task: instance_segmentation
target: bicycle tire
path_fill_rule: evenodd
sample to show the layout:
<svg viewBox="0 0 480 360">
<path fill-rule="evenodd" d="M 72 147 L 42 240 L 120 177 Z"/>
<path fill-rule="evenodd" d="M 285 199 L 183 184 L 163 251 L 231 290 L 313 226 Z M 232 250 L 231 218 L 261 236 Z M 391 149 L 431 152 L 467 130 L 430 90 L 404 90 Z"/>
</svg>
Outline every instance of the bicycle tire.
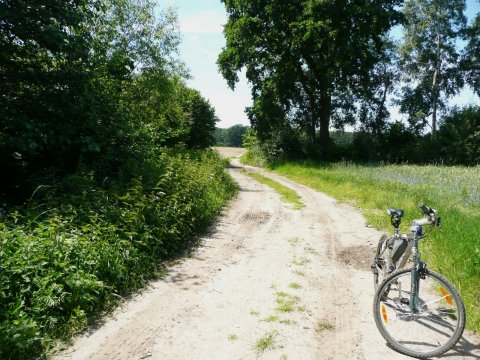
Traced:
<svg viewBox="0 0 480 360">
<path fill-rule="evenodd" d="M 375 294 L 373 309 L 376 326 L 386 341 L 398 352 L 409 356 L 423 359 L 438 356 L 448 351 L 455 345 L 462 335 L 464 330 L 466 317 L 464 304 L 459 294 L 450 282 L 440 275 L 432 271 L 427 270 L 424 278 L 420 277 L 419 294 L 419 308 L 417 312 L 413 312 L 408 305 L 409 303 L 411 276 L 412 269 L 403 269 L 388 276 L 379 287 Z"/>
<path fill-rule="evenodd" d="M 389 264 L 388 260 L 390 257 L 388 246 L 388 243 L 390 239 L 387 234 L 382 234 L 378 242 L 377 247 L 376 254 L 373 265 L 372 264 L 373 269 L 374 279 L 374 288 L 376 291 L 378 287 L 387 276 L 389 271 Z"/>
</svg>

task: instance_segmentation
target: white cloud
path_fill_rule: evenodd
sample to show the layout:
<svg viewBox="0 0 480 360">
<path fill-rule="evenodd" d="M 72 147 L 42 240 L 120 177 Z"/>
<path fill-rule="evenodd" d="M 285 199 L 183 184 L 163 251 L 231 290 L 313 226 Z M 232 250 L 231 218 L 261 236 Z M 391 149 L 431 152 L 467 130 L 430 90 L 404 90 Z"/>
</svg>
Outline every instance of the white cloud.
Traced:
<svg viewBox="0 0 480 360">
<path fill-rule="evenodd" d="M 189 14 L 182 17 L 180 17 L 180 28 L 182 33 L 187 34 L 221 34 L 223 31 L 223 25 L 227 22 L 227 18 L 225 13 L 220 11 L 212 10 L 205 10 L 193 14 Z"/>
</svg>

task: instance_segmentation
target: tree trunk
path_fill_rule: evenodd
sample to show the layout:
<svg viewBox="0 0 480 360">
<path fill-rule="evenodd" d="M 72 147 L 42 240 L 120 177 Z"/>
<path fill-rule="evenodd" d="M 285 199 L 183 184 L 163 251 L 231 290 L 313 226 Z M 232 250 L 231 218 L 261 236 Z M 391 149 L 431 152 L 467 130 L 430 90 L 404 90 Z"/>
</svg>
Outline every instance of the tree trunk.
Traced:
<svg viewBox="0 0 480 360">
<path fill-rule="evenodd" d="M 308 55 L 304 54 L 305 61 L 309 68 L 313 73 L 320 90 L 320 97 L 318 105 L 318 110 L 320 126 L 320 133 L 319 137 L 320 143 L 320 151 L 322 159 L 328 159 L 329 153 L 329 144 L 330 140 L 329 131 L 330 120 L 331 102 L 330 81 L 327 73 L 327 69 L 319 69 L 315 61 Z"/>
<path fill-rule="evenodd" d="M 311 86 L 310 86 L 308 77 L 305 75 L 304 71 L 300 65 L 301 64 L 297 64 L 298 72 L 301 79 L 301 83 L 302 87 L 308 98 L 308 102 L 310 106 L 310 120 L 308 124 L 306 124 L 306 131 L 309 138 L 312 144 L 314 144 L 316 139 L 316 129 L 318 121 L 318 111 L 317 102 Z"/>
<path fill-rule="evenodd" d="M 438 78 L 440 75 L 441 68 L 441 64 L 442 58 L 441 60 L 440 41 L 440 32 L 437 23 L 436 30 L 436 50 L 435 63 L 435 67 L 432 84 L 432 118 L 431 131 L 432 139 L 435 135 L 437 122 L 437 118 L 438 96 L 439 98 L 438 89 Z"/>
<path fill-rule="evenodd" d="M 320 95 L 320 137 L 321 155 L 322 159 L 328 159 L 329 155 L 329 144 L 330 140 L 329 131 L 330 119 L 331 99 L 331 95 L 329 91 L 327 86 L 323 86 Z"/>
<path fill-rule="evenodd" d="M 432 138 L 434 137 L 436 132 L 437 116 L 437 99 L 435 96 L 433 100 L 432 111 L 432 119 L 431 132 Z"/>
</svg>

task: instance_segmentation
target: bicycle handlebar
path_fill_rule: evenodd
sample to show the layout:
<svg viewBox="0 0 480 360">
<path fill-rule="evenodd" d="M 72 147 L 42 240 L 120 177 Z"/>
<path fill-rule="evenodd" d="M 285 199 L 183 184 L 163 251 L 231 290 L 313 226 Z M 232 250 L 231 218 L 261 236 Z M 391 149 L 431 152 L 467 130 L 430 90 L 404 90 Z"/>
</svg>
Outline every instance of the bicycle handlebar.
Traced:
<svg viewBox="0 0 480 360">
<path fill-rule="evenodd" d="M 422 203 L 419 206 L 419 207 L 425 215 L 430 217 L 434 215 L 435 215 L 436 211 L 435 209 L 429 207 Z"/>
<path fill-rule="evenodd" d="M 423 213 L 427 218 L 420 219 L 416 220 L 413 221 L 413 225 L 416 226 L 421 226 L 428 225 L 430 224 L 435 226 L 439 226 L 441 218 L 439 217 L 435 217 L 437 211 L 434 209 L 429 207 L 422 203 L 419 206 Z"/>
<path fill-rule="evenodd" d="M 414 226 L 422 226 L 426 225 L 431 224 L 436 220 L 434 219 L 428 218 L 424 218 L 422 219 L 414 220 L 413 223 Z"/>
</svg>

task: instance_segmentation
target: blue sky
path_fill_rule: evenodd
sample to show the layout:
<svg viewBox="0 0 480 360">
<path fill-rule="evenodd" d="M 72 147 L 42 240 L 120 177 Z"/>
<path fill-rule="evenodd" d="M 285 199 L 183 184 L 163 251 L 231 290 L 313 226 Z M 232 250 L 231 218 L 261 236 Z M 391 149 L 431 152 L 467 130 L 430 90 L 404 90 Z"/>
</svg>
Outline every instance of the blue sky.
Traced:
<svg viewBox="0 0 480 360">
<path fill-rule="evenodd" d="M 188 85 L 200 91 L 204 97 L 208 99 L 214 108 L 220 120 L 216 127 L 225 128 L 238 124 L 249 125 L 249 121 L 244 111 L 245 107 L 251 105 L 250 89 L 244 76 L 240 76 L 241 81 L 237 85 L 235 91 L 229 89 L 226 82 L 218 72 L 216 63 L 217 57 L 225 45 L 225 40 L 222 33 L 223 27 L 227 20 L 224 4 L 217 0 L 159 0 L 160 8 L 176 7 L 182 38 L 182 43 L 180 47 L 180 56 L 193 77 L 188 81 Z M 480 99 L 469 90 L 465 90 L 453 99 L 452 103 L 461 105 L 473 103 L 480 104 Z M 466 15 L 470 20 L 475 14 L 480 12 L 480 0 L 467 0 L 467 8 Z M 391 111 L 393 116 L 398 116 L 395 111 Z"/>
</svg>

